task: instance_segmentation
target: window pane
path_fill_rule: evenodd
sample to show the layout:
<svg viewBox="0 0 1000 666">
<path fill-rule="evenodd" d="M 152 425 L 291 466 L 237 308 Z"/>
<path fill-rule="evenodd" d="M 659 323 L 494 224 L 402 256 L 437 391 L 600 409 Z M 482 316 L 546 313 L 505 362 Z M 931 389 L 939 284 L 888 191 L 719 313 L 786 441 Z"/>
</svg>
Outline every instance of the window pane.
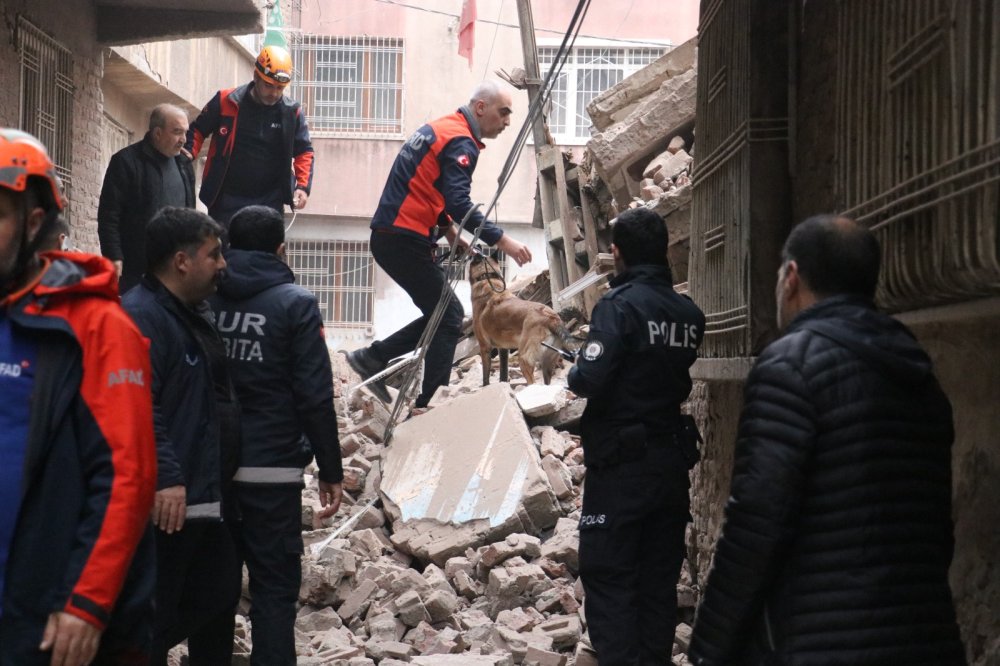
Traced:
<svg viewBox="0 0 1000 666">
<path fill-rule="evenodd" d="M 293 95 L 300 99 L 312 129 L 362 134 L 398 134 L 402 132 L 402 40 L 386 38 L 346 38 L 319 36 L 306 36 L 292 48 L 298 77 L 293 81 Z"/>
<path fill-rule="evenodd" d="M 296 275 L 298 284 L 310 290 L 317 298 L 326 325 L 344 328 L 366 328 L 372 324 L 374 297 L 374 264 L 366 241 L 349 241 L 293 240 L 288 242 L 288 263 Z"/>
</svg>

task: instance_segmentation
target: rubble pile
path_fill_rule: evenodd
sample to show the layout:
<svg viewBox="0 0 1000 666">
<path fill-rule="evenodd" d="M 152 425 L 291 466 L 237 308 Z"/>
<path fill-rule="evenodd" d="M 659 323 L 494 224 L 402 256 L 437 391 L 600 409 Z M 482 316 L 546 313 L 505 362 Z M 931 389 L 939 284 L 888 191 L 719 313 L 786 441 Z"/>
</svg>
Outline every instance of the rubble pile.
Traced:
<svg viewBox="0 0 1000 666">
<path fill-rule="evenodd" d="M 358 381 L 341 360 L 334 360 L 342 418 L 345 498 L 343 508 L 328 526 L 312 524 L 319 505 L 315 482 L 307 476 L 303 516 L 306 551 L 296 632 L 300 664 L 355 666 L 417 664 L 440 666 L 583 666 L 597 664 L 586 637 L 579 567 L 577 526 L 585 471 L 579 439 L 574 433 L 539 423 L 582 401 L 565 390 L 565 372 L 550 389 L 551 403 L 543 415 L 526 420 L 516 396 L 527 388 L 512 367 L 512 383 L 482 387 L 478 356 L 456 367 L 451 385 L 437 394 L 430 411 L 398 424 L 389 448 L 380 441 L 388 415 L 385 405 L 361 390 L 344 397 L 349 382 Z M 683 664 L 687 624 L 679 628 L 674 663 Z M 249 654 L 247 622 L 242 617 L 237 630 L 241 653 Z M 681 584 L 681 603 L 694 604 L 689 581 Z"/>
</svg>

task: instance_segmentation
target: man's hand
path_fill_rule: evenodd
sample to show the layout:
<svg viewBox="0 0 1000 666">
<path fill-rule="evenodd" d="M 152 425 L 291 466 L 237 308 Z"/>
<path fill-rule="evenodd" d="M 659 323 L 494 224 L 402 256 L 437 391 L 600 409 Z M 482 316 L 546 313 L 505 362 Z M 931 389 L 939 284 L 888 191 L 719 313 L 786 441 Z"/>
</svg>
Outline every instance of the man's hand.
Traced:
<svg viewBox="0 0 1000 666">
<path fill-rule="evenodd" d="M 38 650 L 45 651 L 52 650 L 51 666 L 88 666 L 96 656 L 102 631 L 84 620 L 65 612 L 56 612 L 49 615 Z"/>
<path fill-rule="evenodd" d="M 120 279 L 123 269 L 123 260 L 114 260 L 113 262 L 116 272 L 116 277 Z"/>
<path fill-rule="evenodd" d="M 467 251 L 470 247 L 469 243 L 462 236 L 457 233 L 457 225 L 452 224 L 447 227 L 444 235 L 450 245 L 454 244 L 457 237 L 457 246 Z"/>
<path fill-rule="evenodd" d="M 186 490 L 183 484 L 165 488 L 156 492 L 152 514 L 153 523 L 159 528 L 169 534 L 182 530 L 186 514 Z"/>
<path fill-rule="evenodd" d="M 293 206 L 295 210 L 301 209 L 305 207 L 308 201 L 309 196 L 304 190 L 300 189 L 296 189 L 293 194 Z"/>
<path fill-rule="evenodd" d="M 505 233 L 496 244 L 497 248 L 502 251 L 509 257 L 513 258 L 520 267 L 532 260 L 532 256 L 529 248 L 525 245 L 515 240 Z"/>
<path fill-rule="evenodd" d="M 319 496 L 321 504 L 324 508 L 315 515 L 320 520 L 328 518 L 337 513 L 341 504 L 342 496 L 342 483 L 329 483 L 321 480 L 318 482 L 319 488 Z"/>
</svg>

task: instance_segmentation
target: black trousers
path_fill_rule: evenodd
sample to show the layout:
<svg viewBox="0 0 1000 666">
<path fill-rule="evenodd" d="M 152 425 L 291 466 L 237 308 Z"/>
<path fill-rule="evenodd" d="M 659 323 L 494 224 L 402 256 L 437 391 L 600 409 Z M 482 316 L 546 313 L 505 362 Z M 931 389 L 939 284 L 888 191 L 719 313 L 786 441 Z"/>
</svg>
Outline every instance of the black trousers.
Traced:
<svg viewBox="0 0 1000 666">
<path fill-rule="evenodd" d="M 676 622 L 676 586 L 685 552 L 684 541 L 686 523 L 690 520 L 687 465 L 677 447 L 664 445 L 648 451 L 644 458 L 603 469 L 587 469 L 580 526 L 580 571 L 585 593 L 584 605 L 590 638 L 601 666 L 670 666 Z"/>
<path fill-rule="evenodd" d="M 373 357 L 383 363 L 415 349 L 430 316 L 436 307 L 447 281 L 444 269 L 434 262 L 432 248 L 426 240 L 404 233 L 387 233 L 372 231 L 370 249 L 378 265 L 401 287 L 405 290 L 422 313 L 421 317 L 413 321 L 383 340 L 374 342 L 369 349 Z M 415 403 L 416 407 L 426 407 L 437 387 L 447 385 L 464 315 L 462 306 L 452 290 L 446 309 L 426 354 L 424 377 L 420 393 Z"/>
<path fill-rule="evenodd" d="M 232 656 L 236 607 L 241 593 L 241 570 L 229 524 L 213 521 L 187 521 L 180 532 L 169 535 L 156 529 L 157 571 L 157 589 L 153 658 L 153 666 L 166 666 L 168 650 L 187 638 L 190 666 L 216 666 L 230 663 Z"/>
<path fill-rule="evenodd" d="M 296 662 L 294 631 L 301 577 L 301 557 L 303 550 L 301 519 L 301 485 L 274 485 L 235 483 L 234 487 L 242 516 L 235 531 L 240 555 L 248 568 L 251 603 L 250 615 L 252 636 L 251 665 L 256 666 L 294 666 Z"/>
</svg>

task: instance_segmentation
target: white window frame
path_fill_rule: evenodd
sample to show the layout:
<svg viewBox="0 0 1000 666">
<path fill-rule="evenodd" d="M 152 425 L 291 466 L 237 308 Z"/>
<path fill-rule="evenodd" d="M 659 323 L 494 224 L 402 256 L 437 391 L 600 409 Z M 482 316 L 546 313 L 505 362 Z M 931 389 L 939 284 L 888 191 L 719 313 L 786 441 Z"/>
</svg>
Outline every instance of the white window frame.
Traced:
<svg viewBox="0 0 1000 666">
<path fill-rule="evenodd" d="M 578 39 L 570 53 L 552 90 L 547 117 L 550 132 L 557 145 L 584 145 L 590 140 L 592 126 L 586 111 L 586 104 L 599 94 L 648 65 L 671 49 L 672 43 L 657 41 L 610 41 L 591 39 Z M 544 78 L 559 47 L 559 41 L 538 40 L 540 77 Z M 594 87 L 590 90 L 586 89 L 588 82 Z"/>
<path fill-rule="evenodd" d="M 375 265 L 367 241 L 352 241 L 321 239 L 288 239 L 286 247 L 287 262 L 297 277 L 297 283 L 308 289 L 317 297 L 325 325 L 336 329 L 369 330 L 373 324 L 375 301 Z"/>
<path fill-rule="evenodd" d="M 291 95 L 301 102 L 312 135 L 341 138 L 403 138 L 404 106 L 403 90 L 404 80 L 404 39 L 398 38 L 357 36 L 349 37 L 303 34 L 292 46 L 295 74 L 291 88 Z"/>
</svg>

